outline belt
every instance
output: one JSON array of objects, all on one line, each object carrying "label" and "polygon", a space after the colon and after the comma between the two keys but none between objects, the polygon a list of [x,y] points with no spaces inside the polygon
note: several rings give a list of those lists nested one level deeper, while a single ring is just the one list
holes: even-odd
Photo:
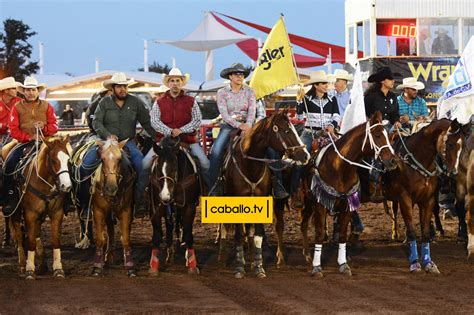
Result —
[{"label": "belt", "polygon": [[315,131],[319,131],[323,129],[319,127],[306,127],[305,125],[305,129],[308,130]]}]

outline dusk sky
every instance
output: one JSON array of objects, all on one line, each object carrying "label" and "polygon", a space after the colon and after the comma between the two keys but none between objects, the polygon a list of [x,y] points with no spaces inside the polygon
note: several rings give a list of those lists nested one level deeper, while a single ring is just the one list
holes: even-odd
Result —
[{"label": "dusk sky", "polygon": [[[177,40],[186,36],[199,24],[205,11],[215,11],[223,13],[265,26],[272,27],[279,17],[280,13],[284,14],[288,31],[298,35],[343,46],[344,42],[344,0],[291,0],[266,1],[260,0],[246,1],[202,0],[198,1],[184,0],[171,1],[151,0],[128,1],[110,0],[81,1],[69,0],[0,0],[0,17],[2,21],[8,18],[20,19],[39,34],[29,39],[34,48],[32,59],[38,60],[38,45],[40,41],[44,43],[45,65],[45,74],[60,73],[70,73],[74,75],[83,75],[95,72],[95,59],[100,58],[100,70],[127,70],[134,71],[143,66],[143,39]],[[177,64],[183,71],[191,73],[194,80],[204,80],[204,53],[185,51],[172,46],[149,44],[149,63],[155,62],[171,64],[171,59],[175,56]],[[239,50],[236,45],[214,50],[214,77],[217,78],[220,70],[234,62],[241,62],[249,66],[251,60]],[[224,18],[227,22],[248,35],[260,37],[265,40],[266,34],[245,26],[237,22]],[[295,52],[317,57],[314,53],[295,47]]]}]

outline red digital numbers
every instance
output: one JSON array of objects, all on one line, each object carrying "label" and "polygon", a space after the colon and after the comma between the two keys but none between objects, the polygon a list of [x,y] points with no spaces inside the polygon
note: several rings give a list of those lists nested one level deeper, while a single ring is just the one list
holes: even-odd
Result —
[{"label": "red digital numbers", "polygon": [[392,29],[391,36],[398,37],[416,37],[416,26],[414,25],[408,25],[392,24]]}]

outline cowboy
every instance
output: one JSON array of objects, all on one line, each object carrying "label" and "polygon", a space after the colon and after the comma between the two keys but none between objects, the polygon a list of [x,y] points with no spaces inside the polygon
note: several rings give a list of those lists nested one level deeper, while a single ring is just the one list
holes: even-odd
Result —
[{"label": "cowboy", "polygon": [[17,89],[24,95],[25,99],[16,103],[12,109],[9,124],[11,135],[16,141],[13,145],[19,142],[10,152],[5,163],[4,176],[4,188],[3,203],[7,202],[2,209],[5,216],[10,216],[16,208],[18,201],[18,196],[17,191],[13,186],[13,173],[22,156],[26,149],[32,146],[43,137],[53,136],[58,130],[57,122],[53,107],[47,101],[39,99],[39,95],[46,87],[45,83],[39,84],[35,77],[27,77],[24,82]]},{"label": "cowboy", "polygon": [[[142,196],[145,188],[145,184],[141,181],[142,165],[143,155],[137,147],[136,143],[133,141],[136,135],[136,128],[138,121],[148,134],[154,137],[156,136],[155,130],[151,127],[149,112],[143,102],[137,97],[128,93],[128,86],[134,83],[134,79],[126,77],[125,73],[120,72],[114,73],[110,79],[103,82],[103,87],[108,90],[112,90],[112,95],[102,98],[95,111],[92,125],[98,136],[104,140],[121,141],[129,139],[124,148],[128,151],[131,162],[137,174],[137,180],[135,192],[136,210],[143,210],[144,205]],[[98,147],[93,145],[86,153],[83,159],[80,171],[81,179],[89,176],[96,169],[93,167],[98,165],[100,161],[100,157],[97,153]],[[82,196],[87,196],[87,192],[83,192]]]},{"label": "cowboy", "polygon": [[340,116],[343,117],[346,109],[350,101],[350,92],[347,87],[349,81],[353,81],[353,76],[345,70],[341,69],[336,69],[333,75],[335,79],[334,87],[335,87],[334,95],[337,100],[339,111]]},{"label": "cowboy", "polygon": [[444,28],[440,28],[434,32],[438,35],[433,41],[431,49],[431,53],[434,54],[444,55],[447,54],[455,54],[458,52],[455,48],[454,43],[451,37],[447,35],[448,31]]},{"label": "cowboy", "polygon": [[8,131],[8,128],[10,120],[11,111],[14,105],[23,99],[17,97],[17,88],[22,84],[15,81],[14,77],[8,77],[0,80],[0,147],[9,142],[10,139]]},{"label": "cowboy", "polygon": [[[172,137],[179,138],[181,142],[188,144],[192,155],[199,160],[201,174],[205,183],[209,188],[209,172],[210,164],[202,148],[198,142],[196,136],[196,131],[200,128],[202,117],[200,109],[194,97],[185,95],[183,88],[190,78],[190,74],[182,74],[181,70],[177,68],[172,68],[168,74],[163,74],[162,80],[164,86],[168,87],[163,96],[157,99],[150,113],[151,117],[151,124],[157,135],[155,140],[158,142],[165,136],[171,135]],[[155,153],[152,147],[143,160],[143,182],[147,183],[149,179],[149,175]]]},{"label": "cowboy", "polygon": [[217,93],[217,102],[219,111],[222,118],[219,134],[212,147],[210,158],[210,175],[211,193],[214,195],[220,195],[223,193],[221,185],[216,185],[223,161],[224,152],[230,140],[231,132],[235,130],[248,131],[251,127],[255,120],[256,110],[256,102],[255,91],[243,83],[245,79],[251,72],[240,63],[236,63],[222,70],[220,74],[222,78],[230,80],[230,85],[220,89]]},{"label": "cowboy", "polygon": [[421,82],[419,82],[413,77],[403,78],[403,83],[397,86],[397,90],[403,90],[403,93],[397,97],[397,99],[399,106],[400,121],[403,125],[411,130],[414,121],[421,121],[428,116],[428,109],[425,100],[418,96],[418,91],[424,89],[425,85]]}]

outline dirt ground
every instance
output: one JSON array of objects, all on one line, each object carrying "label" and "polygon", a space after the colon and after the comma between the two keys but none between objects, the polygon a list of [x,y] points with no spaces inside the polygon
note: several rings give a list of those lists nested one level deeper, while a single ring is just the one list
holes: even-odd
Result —
[{"label": "dirt ground", "polygon": [[[264,249],[267,279],[257,279],[249,269],[245,280],[234,279],[232,266],[218,267],[217,258],[217,246],[214,242],[215,226],[195,223],[195,246],[201,270],[200,276],[188,275],[185,268],[183,251],[176,253],[175,264],[162,271],[158,277],[150,277],[147,273],[152,225],[146,220],[134,221],[132,232],[135,262],[139,268],[139,278],[128,279],[121,265],[121,248],[115,250],[116,264],[108,269],[103,278],[90,278],[94,249],[78,250],[73,247],[78,231],[77,217],[70,215],[66,218],[63,227],[63,264],[67,278],[63,280],[53,279],[50,273],[38,277],[37,281],[27,281],[19,278],[17,274],[16,254],[13,248],[0,249],[0,314],[14,314],[74,313],[87,314],[140,313],[279,313],[283,314],[314,313],[474,313],[473,292],[474,264],[467,263],[463,245],[455,244],[456,221],[444,221],[447,236],[438,239],[432,247],[432,256],[441,271],[441,275],[409,274],[406,247],[402,243],[390,241],[390,219],[379,205],[362,206],[361,213],[366,228],[362,237],[364,246],[362,250],[349,252],[353,276],[349,278],[337,273],[337,252],[328,245],[324,246],[323,265],[325,276],[321,279],[310,278],[302,255],[297,213],[287,211],[285,233],[287,268],[276,269],[275,252],[275,235],[271,226],[267,228],[268,244]],[[47,222],[43,227],[46,252],[50,269],[52,258]],[[405,229],[400,221],[401,235]]]}]

